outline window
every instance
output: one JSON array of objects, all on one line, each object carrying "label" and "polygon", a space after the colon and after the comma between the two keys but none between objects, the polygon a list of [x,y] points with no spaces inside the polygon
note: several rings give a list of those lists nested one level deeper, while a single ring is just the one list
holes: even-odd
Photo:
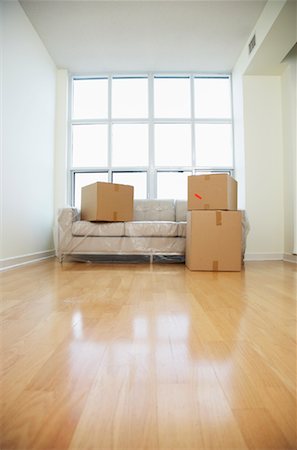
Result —
[{"label": "window", "polygon": [[148,118],[148,82],[147,78],[113,78],[112,85],[112,117],[123,119]]},{"label": "window", "polygon": [[114,183],[125,184],[134,186],[134,197],[138,199],[143,199],[147,198],[147,172],[113,172],[112,180]]},{"label": "window", "polygon": [[112,128],[112,143],[113,147],[112,158],[112,165],[115,166],[131,167],[140,166],[148,166],[148,125],[144,124],[115,124]]},{"label": "window", "polygon": [[188,124],[155,124],[155,162],[156,166],[191,166],[192,161],[191,150],[191,126]]},{"label": "window", "polygon": [[206,124],[198,124],[195,126],[196,130],[196,157],[197,165],[201,167],[211,167],[215,168],[222,167],[230,167],[232,164],[232,129],[231,124],[216,124],[208,123]]},{"label": "window", "polygon": [[164,199],[187,199],[187,180],[188,176],[192,175],[192,172],[188,172],[184,171],[185,172],[158,172],[157,177],[157,197]]},{"label": "window", "polygon": [[74,167],[86,167],[107,166],[108,158],[108,132],[107,125],[99,124],[89,124],[85,125],[73,125],[72,131],[73,153],[72,152],[73,160],[72,162]]},{"label": "window", "polygon": [[198,78],[196,77],[194,81],[195,97],[195,114],[197,118],[227,119],[231,119],[231,89],[229,78]]},{"label": "window", "polygon": [[154,114],[156,118],[190,118],[191,110],[190,85],[190,77],[154,77],[154,105],[155,109]]},{"label": "window", "polygon": [[107,181],[133,185],[135,198],[187,198],[187,177],[193,173],[214,172],[233,172],[233,139],[231,97],[231,85],[229,76],[202,76],[191,74],[160,75],[148,74],[148,75],[81,77],[72,77],[71,118],[69,168],[71,187],[70,203],[80,208],[80,191],[82,186],[97,181]]},{"label": "window", "polygon": [[77,79],[73,84],[73,119],[84,119],[107,118],[108,112],[108,79]]}]

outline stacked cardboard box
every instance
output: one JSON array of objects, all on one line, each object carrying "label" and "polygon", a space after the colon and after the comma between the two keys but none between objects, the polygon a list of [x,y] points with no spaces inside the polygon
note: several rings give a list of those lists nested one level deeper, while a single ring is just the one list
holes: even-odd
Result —
[{"label": "stacked cardboard box", "polygon": [[241,219],[241,212],[237,210],[237,182],[230,176],[226,174],[214,174],[212,175],[200,175],[188,177],[188,204],[187,227],[186,256],[186,265],[191,270],[220,271],[241,271],[241,242],[242,236]]},{"label": "stacked cardboard box", "polygon": [[103,182],[97,182],[82,188],[81,205],[81,219],[88,221],[106,221],[110,222],[133,221],[133,200],[134,190],[133,186],[118,184]]}]

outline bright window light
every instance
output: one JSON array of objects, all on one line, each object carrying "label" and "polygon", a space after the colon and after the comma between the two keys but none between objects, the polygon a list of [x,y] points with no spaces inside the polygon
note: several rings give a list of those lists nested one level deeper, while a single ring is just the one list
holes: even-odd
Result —
[{"label": "bright window light", "polygon": [[157,124],[155,127],[155,162],[156,166],[191,166],[191,127],[187,124]]},{"label": "bright window light", "polygon": [[144,124],[115,124],[112,129],[112,166],[119,166],[128,167],[145,166],[148,164],[148,125]]},{"label": "bright window light", "polygon": [[113,183],[125,184],[134,186],[134,199],[143,199],[147,198],[147,176],[146,172],[113,172]]},{"label": "bright window light", "polygon": [[182,78],[156,77],[154,79],[154,114],[156,118],[189,118],[191,111],[190,82],[190,78],[186,77]]},{"label": "bright window light", "polygon": [[148,118],[148,82],[147,78],[112,78],[112,117],[117,118]]},{"label": "bright window light", "polygon": [[232,149],[232,124],[196,124],[196,164],[201,167],[232,167],[233,162]]},{"label": "bright window light", "polygon": [[229,78],[194,78],[195,106],[195,117],[200,118],[210,118],[231,119],[231,101],[230,82]]},{"label": "bright window light", "polygon": [[89,124],[87,125],[74,125],[72,129],[73,133],[72,137],[73,139],[73,167],[91,167],[106,166],[107,164],[108,131],[107,125],[99,124],[93,125]]},{"label": "bright window light", "polygon": [[73,119],[86,119],[107,118],[108,114],[108,79],[82,79],[82,80],[73,80]]},{"label": "bright window light", "polygon": [[186,199],[187,196],[188,176],[192,174],[191,172],[157,172],[157,197],[163,199]]},{"label": "bright window light", "polygon": [[108,76],[104,73],[97,76],[84,77],[79,75],[73,76],[71,94],[69,98],[72,110],[70,125],[70,178],[75,185],[71,185],[71,191],[75,197],[75,206],[80,201],[81,180],[111,180],[118,183],[134,185],[134,198],[187,198],[187,185],[185,181],[189,174],[196,172],[219,173],[226,171],[233,174],[233,135],[231,77],[227,74],[202,75],[186,73],[167,74],[163,73],[129,74],[114,73]]}]

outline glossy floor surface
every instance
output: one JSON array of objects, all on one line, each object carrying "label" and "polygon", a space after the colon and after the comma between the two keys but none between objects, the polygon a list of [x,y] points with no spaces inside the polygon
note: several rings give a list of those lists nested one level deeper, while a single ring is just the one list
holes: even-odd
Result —
[{"label": "glossy floor surface", "polygon": [[162,265],[101,265],[81,263],[67,263],[62,266],[53,260],[2,273],[1,332],[1,450],[104,449],[108,450],[199,449],[296,449],[296,265],[282,262],[248,263],[242,273],[213,273],[191,272],[182,264]]}]

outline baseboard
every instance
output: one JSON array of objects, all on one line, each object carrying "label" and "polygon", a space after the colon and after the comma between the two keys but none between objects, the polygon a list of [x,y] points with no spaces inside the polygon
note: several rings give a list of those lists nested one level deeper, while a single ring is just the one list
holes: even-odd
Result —
[{"label": "baseboard", "polygon": [[284,256],[284,261],[297,264],[297,255],[295,254],[285,253]]},{"label": "baseboard", "polygon": [[282,253],[246,253],[245,256],[244,260],[247,261],[264,261],[283,260],[284,258],[284,254]]},{"label": "baseboard", "polygon": [[9,258],[1,259],[0,262],[0,271],[6,270],[18,267],[40,261],[46,259],[51,258],[55,256],[55,250],[49,250],[47,251],[43,251]]}]

